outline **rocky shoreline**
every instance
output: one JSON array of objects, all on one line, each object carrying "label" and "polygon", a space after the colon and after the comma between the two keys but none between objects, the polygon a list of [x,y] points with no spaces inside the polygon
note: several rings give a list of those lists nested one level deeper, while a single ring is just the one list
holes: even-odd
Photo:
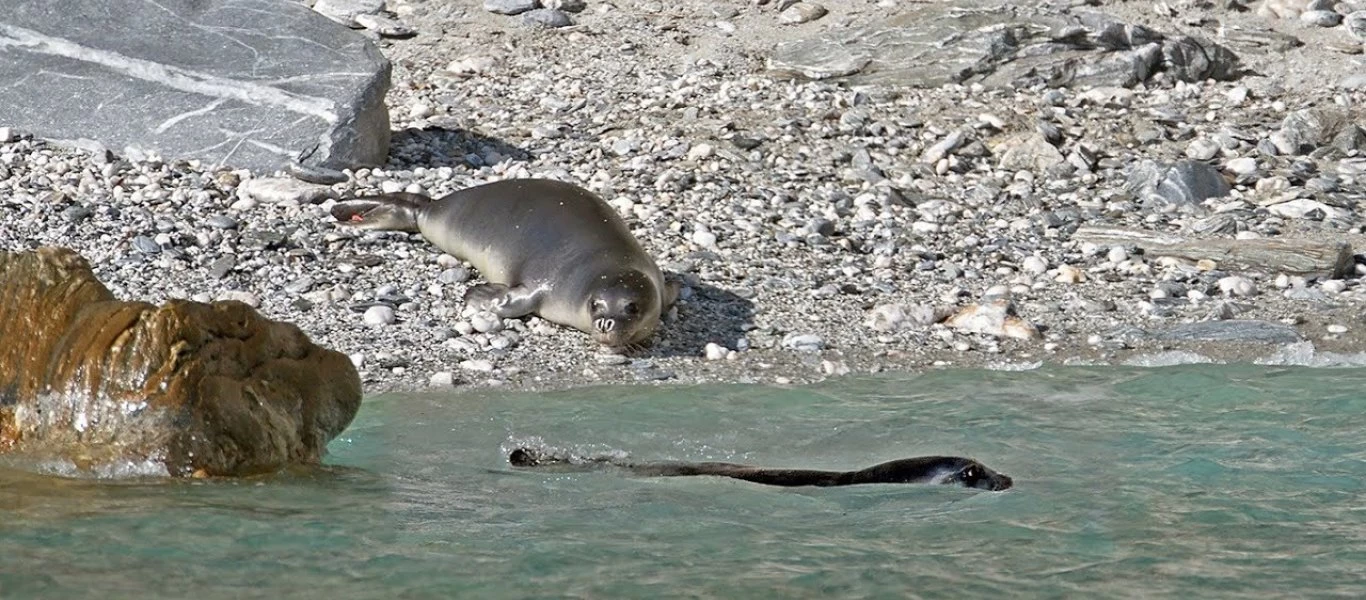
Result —
[{"label": "rocky shoreline", "polygon": [[[358,366],[367,393],[468,384],[534,388],[640,381],[800,383],[847,373],[951,367],[1025,368],[1037,364],[1158,364],[1212,360],[1316,364],[1353,363],[1366,345],[1362,202],[1366,197],[1366,92],[1345,82],[1362,67],[1361,42],[1342,29],[1194,3],[1163,3],[1172,16],[1139,2],[1090,2],[1090,7],[1170,35],[1202,35],[1235,48],[1242,71],[1228,81],[1157,79],[1130,87],[993,87],[973,82],[927,88],[782,78],[769,69],[770,51],[781,41],[880,22],[893,9],[879,2],[849,2],[795,25],[779,18],[791,5],[633,2],[591,3],[564,28],[549,29],[462,4],[391,0],[386,14],[409,30],[378,42],[395,67],[388,102],[393,129],[389,164],[329,186],[204,167],[192,161],[140,160],[60,147],[0,128],[0,248],[11,251],[60,244],[82,253],[114,294],[160,302],[170,298],[242,300],[272,319],[295,323],[319,345],[347,353]],[[403,189],[436,195],[495,179],[535,176],[573,181],[597,192],[619,210],[660,265],[687,283],[682,300],[650,349],[627,356],[600,353],[583,334],[533,319],[501,321],[463,312],[458,298],[479,275],[413,235],[339,230],[329,222],[330,198]],[[1299,46],[1238,46],[1217,33],[1228,28],[1297,37]]]}]

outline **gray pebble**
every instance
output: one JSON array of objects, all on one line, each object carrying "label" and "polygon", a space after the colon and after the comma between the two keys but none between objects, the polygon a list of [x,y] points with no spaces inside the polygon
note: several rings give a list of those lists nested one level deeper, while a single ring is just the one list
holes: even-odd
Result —
[{"label": "gray pebble", "polygon": [[812,334],[789,334],[783,338],[782,345],[787,348],[800,351],[818,351],[824,348],[824,341],[820,336]]},{"label": "gray pebble", "polygon": [[470,278],[470,270],[464,267],[454,267],[442,271],[438,276],[438,281],[444,284],[453,284],[467,282]]},{"label": "gray pebble", "polygon": [[1366,42],[1366,10],[1358,10],[1346,15],[1342,23],[1348,30],[1351,35],[1360,41]]},{"label": "gray pebble", "polygon": [[212,215],[206,219],[206,223],[210,226],[217,229],[234,229],[239,226],[239,222],[234,218],[224,215]]},{"label": "gray pebble", "polygon": [[524,13],[538,8],[540,4],[538,0],[484,0],[483,6],[485,10],[496,14],[509,15],[515,15]]},{"label": "gray pebble", "polygon": [[503,329],[503,321],[491,312],[485,311],[480,311],[470,316],[470,323],[474,330],[481,333],[495,333]]},{"label": "gray pebble", "polygon": [[526,12],[522,14],[522,24],[529,27],[538,28],[559,28],[574,25],[573,21],[568,14],[560,10],[548,9],[537,9]]},{"label": "gray pebble", "polygon": [[82,204],[77,204],[67,208],[62,211],[63,217],[70,222],[77,223],[84,221],[93,215],[93,211],[88,205]]},{"label": "gray pebble", "polygon": [[587,3],[583,0],[545,0],[541,3],[545,8],[561,10],[561,11],[573,13],[581,12],[587,8]]},{"label": "gray pebble", "polygon": [[286,284],[285,289],[288,292],[295,294],[302,294],[307,292],[315,285],[315,281],[312,277],[304,276]]},{"label": "gray pebble", "polygon": [[236,256],[229,254],[216,259],[209,267],[209,276],[214,279],[223,279],[236,265]]}]

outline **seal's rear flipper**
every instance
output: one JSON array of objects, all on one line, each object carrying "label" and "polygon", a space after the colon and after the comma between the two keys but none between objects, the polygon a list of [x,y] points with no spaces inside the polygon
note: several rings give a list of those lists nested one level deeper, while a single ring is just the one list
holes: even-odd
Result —
[{"label": "seal's rear flipper", "polygon": [[518,318],[531,314],[538,308],[542,295],[540,290],[519,286],[510,287],[502,284],[487,283],[470,287],[464,297],[464,302],[468,305],[480,310],[487,310],[494,313],[501,318]]},{"label": "seal's rear flipper", "polygon": [[362,229],[418,232],[417,212],[430,198],[417,194],[399,193],[380,196],[363,197],[350,200],[339,201],[332,207],[330,212],[340,225]]}]

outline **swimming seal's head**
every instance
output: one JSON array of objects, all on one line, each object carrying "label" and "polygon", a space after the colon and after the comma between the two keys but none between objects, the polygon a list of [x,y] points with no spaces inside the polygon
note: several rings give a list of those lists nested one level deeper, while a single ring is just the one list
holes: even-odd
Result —
[{"label": "swimming seal's head", "polygon": [[1014,482],[1009,476],[996,472],[977,461],[972,459],[962,459],[962,464],[958,466],[951,476],[944,479],[942,483],[951,484],[957,484],[968,487],[992,491],[1002,491],[1011,488]]},{"label": "swimming seal's head", "polygon": [[631,270],[601,277],[598,285],[590,292],[587,306],[593,326],[593,335],[600,344],[615,347],[628,346],[646,341],[658,325],[661,311],[661,300],[657,286],[649,276],[638,271]]}]

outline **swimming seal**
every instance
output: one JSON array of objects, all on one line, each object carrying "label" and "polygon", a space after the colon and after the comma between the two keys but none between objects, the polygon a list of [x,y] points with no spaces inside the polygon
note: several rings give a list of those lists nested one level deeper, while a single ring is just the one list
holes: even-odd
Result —
[{"label": "swimming seal", "polygon": [[512,466],[525,468],[547,466],[583,470],[605,466],[621,468],[639,476],[723,476],[767,485],[782,486],[837,486],[880,483],[903,484],[913,483],[958,485],[992,491],[1003,491],[1012,487],[1013,481],[1009,476],[997,472],[970,458],[946,456],[926,456],[889,461],[856,471],[830,471],[795,469],[776,469],[721,462],[674,462],[634,463],[611,457],[581,457],[547,453],[533,448],[519,447],[509,452],[508,461]]},{"label": "swimming seal", "polygon": [[356,228],[417,232],[439,248],[473,265],[490,283],[470,287],[464,302],[506,318],[518,318],[531,314],[589,333],[602,345],[618,347],[644,343],[658,326],[661,315],[677,299],[678,283],[665,281],[655,262],[644,251],[615,210],[591,192],[572,184],[546,179],[512,179],[467,188],[435,200],[419,194],[400,193],[357,198],[336,203],[330,212],[340,224]]}]

